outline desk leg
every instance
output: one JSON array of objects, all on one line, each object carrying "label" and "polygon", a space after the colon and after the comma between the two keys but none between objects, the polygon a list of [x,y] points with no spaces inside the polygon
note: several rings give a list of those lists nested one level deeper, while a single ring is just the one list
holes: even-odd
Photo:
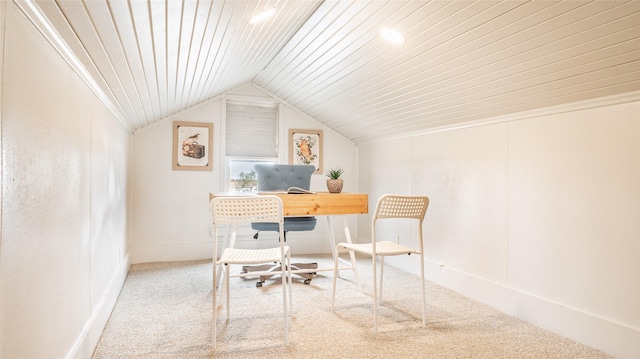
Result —
[{"label": "desk leg", "polygon": [[[329,233],[330,246],[332,254],[332,258],[334,261],[337,255],[336,251],[336,247],[334,231],[333,224],[331,220],[331,216],[326,216],[327,221],[328,225]],[[338,276],[340,276],[339,271],[338,272]]]},{"label": "desk leg", "polygon": [[[329,236],[332,254],[332,258],[335,259],[338,254],[336,251],[336,247],[334,231],[333,225],[331,219],[332,216],[327,216],[327,218],[329,229]],[[354,272],[359,291],[361,292],[363,291],[356,259],[353,251],[349,252],[351,263],[351,265]],[[347,243],[352,243],[352,240],[349,229],[346,215],[341,215],[342,219],[345,236]],[[338,276],[340,276],[340,272],[338,270]]]}]

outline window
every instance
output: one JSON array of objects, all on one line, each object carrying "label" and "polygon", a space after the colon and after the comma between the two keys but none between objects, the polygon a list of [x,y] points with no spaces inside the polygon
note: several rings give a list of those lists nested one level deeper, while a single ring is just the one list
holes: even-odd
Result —
[{"label": "window", "polygon": [[266,159],[235,157],[227,157],[227,178],[228,178],[226,191],[231,192],[257,192],[257,178],[254,169],[254,165],[257,163],[277,163],[275,158]]},{"label": "window", "polygon": [[253,103],[234,101],[228,101],[226,108],[226,185],[226,191],[233,192],[255,192],[257,188],[257,180],[253,166],[257,163],[277,163],[278,104]]}]

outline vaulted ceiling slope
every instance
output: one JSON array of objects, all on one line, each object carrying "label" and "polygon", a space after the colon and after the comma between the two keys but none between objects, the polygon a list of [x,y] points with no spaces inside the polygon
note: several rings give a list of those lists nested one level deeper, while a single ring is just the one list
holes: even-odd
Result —
[{"label": "vaulted ceiling slope", "polygon": [[[584,100],[640,91],[640,1],[599,0],[595,1],[442,1],[364,1],[258,0],[254,1],[138,0],[14,0],[86,80],[119,118],[133,131],[250,82],[329,126],[356,143],[439,129],[497,116]],[[384,41],[378,33],[381,27],[392,27],[403,33],[407,41],[399,46]],[[251,24],[248,19],[268,8],[276,8],[276,15],[262,23]]]}]

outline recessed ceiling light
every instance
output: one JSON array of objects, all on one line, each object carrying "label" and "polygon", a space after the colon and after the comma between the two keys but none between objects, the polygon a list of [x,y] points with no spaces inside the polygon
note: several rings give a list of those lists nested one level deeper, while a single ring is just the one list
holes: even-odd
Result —
[{"label": "recessed ceiling light", "polygon": [[252,17],[249,22],[253,24],[263,21],[270,17],[274,15],[276,11],[276,8],[271,8]]},{"label": "recessed ceiling light", "polygon": [[402,44],[406,41],[404,35],[396,30],[386,27],[380,29],[380,35],[385,39],[390,42],[397,44]]}]

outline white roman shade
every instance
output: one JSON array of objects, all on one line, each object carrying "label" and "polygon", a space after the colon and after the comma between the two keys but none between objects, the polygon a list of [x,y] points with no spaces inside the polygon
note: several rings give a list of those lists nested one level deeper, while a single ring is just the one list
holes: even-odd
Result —
[{"label": "white roman shade", "polygon": [[226,156],[251,157],[277,157],[277,130],[278,108],[277,104],[252,104],[228,101],[226,109]]}]

